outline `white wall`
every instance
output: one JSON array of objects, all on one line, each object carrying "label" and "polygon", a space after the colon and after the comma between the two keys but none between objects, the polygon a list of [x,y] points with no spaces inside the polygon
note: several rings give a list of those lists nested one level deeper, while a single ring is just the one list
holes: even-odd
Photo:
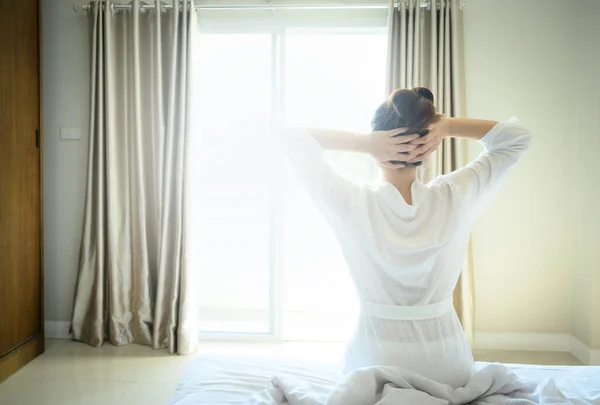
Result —
[{"label": "white wall", "polygon": [[[88,20],[85,14],[75,14],[72,7],[74,3],[81,3],[81,0],[42,0],[43,121],[44,137],[44,219],[45,311],[46,320],[59,321],[70,321],[77,270],[78,255],[82,224],[87,156],[89,81],[89,59]],[[59,141],[59,127],[73,127],[82,129],[82,139],[78,141]]]},{"label": "white wall", "polygon": [[[586,187],[600,170],[599,126],[600,96],[596,72],[600,71],[598,47],[593,48],[594,38],[600,38],[600,31],[591,20],[600,13],[600,2],[589,0],[570,2],[554,0],[470,0],[464,10],[467,101],[468,116],[495,119],[518,115],[535,133],[534,146],[510,177],[506,185],[478,223],[474,232],[474,256],[476,271],[476,332],[513,332],[574,333],[583,343],[600,347],[600,260],[593,247],[598,245],[598,216],[593,214],[600,204],[599,191]],[[43,56],[45,192],[45,300],[47,320],[66,321],[70,320],[82,223],[87,153],[89,54],[87,17],[72,11],[72,4],[82,0],[43,0]],[[59,141],[59,130],[61,126],[82,128],[81,141]]]},{"label": "white wall", "polygon": [[[598,272],[598,256],[592,252],[592,232],[598,232],[598,222],[591,208],[600,204],[598,193],[585,186],[600,169],[598,154],[598,76],[600,47],[594,44],[600,36],[600,29],[592,25],[592,16],[598,16],[600,3],[589,0],[567,2],[556,0],[477,0],[468,2],[464,15],[467,114],[471,117],[502,119],[515,114],[534,131],[533,147],[516,169],[494,202],[478,222],[473,234],[476,296],[476,330],[480,332],[570,333],[573,326],[589,327],[593,293],[592,272]],[[583,61],[596,64],[583,66]]]},{"label": "white wall", "polygon": [[583,343],[593,348],[600,349],[600,220],[598,213],[600,205],[600,181],[598,177],[600,170],[600,80],[598,74],[600,70],[600,27],[597,22],[600,15],[600,1],[588,0],[586,6],[581,8],[581,14],[578,20],[578,29],[580,45],[577,49],[577,67],[573,78],[577,96],[574,101],[577,109],[576,128],[574,135],[579,140],[576,157],[578,174],[574,180],[577,187],[573,200],[574,210],[581,212],[583,219],[578,225],[574,248],[573,283],[572,332]]}]

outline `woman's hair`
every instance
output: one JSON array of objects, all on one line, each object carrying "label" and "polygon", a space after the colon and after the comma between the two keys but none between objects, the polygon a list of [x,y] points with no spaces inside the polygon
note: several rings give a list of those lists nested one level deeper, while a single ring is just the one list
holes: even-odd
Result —
[{"label": "woman's hair", "polygon": [[[433,94],[429,89],[422,87],[418,87],[411,89],[404,89],[395,91],[387,100],[378,107],[372,119],[371,126],[371,131],[390,130],[406,127],[407,129],[406,134],[418,133],[420,136],[424,136],[427,132],[424,128],[434,120],[436,113]],[[418,162],[411,165],[420,166],[422,162]]]}]

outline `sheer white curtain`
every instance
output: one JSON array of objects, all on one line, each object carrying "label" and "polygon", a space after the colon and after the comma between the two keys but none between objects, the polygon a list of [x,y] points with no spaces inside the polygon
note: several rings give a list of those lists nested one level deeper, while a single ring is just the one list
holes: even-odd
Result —
[{"label": "sheer white curtain", "polygon": [[[387,38],[385,27],[362,27],[334,28],[318,27],[261,29],[256,27],[238,33],[227,30],[205,30],[199,38],[195,56],[201,59],[198,75],[196,119],[202,130],[188,142],[190,180],[187,192],[189,230],[187,248],[189,263],[196,273],[200,328],[205,334],[234,336],[273,335],[278,340],[342,340],[349,336],[357,308],[354,289],[338,245],[330,229],[305,192],[280,149],[278,128],[282,124],[342,128],[368,132],[372,113],[385,96],[385,69]],[[329,154],[333,164],[355,180],[365,181],[379,172],[368,157],[348,154]]]},{"label": "sheer white curtain", "polygon": [[272,242],[273,186],[275,146],[271,132],[271,92],[272,78],[271,63],[272,39],[269,33],[201,33],[196,50],[196,57],[208,63],[199,64],[195,115],[200,131],[188,142],[188,169],[190,174],[187,191],[189,229],[187,247],[189,263],[198,278],[196,289],[201,331],[213,333],[270,333],[271,279],[273,261]]},{"label": "sheer white curtain", "polygon": [[[386,41],[384,29],[355,29],[346,31],[315,32],[298,30],[288,33],[286,42],[285,109],[285,120],[287,124],[313,127],[336,128],[365,132],[369,131],[371,118],[375,109],[384,98]],[[307,194],[290,166],[286,165],[285,171],[284,260],[285,275],[284,302],[284,337],[295,340],[343,340],[350,335],[358,309],[353,285],[348,273],[344,259],[335,237]],[[358,182],[366,182],[379,175],[379,170],[373,163],[370,157],[357,154],[329,152],[326,156],[341,174]]]}]

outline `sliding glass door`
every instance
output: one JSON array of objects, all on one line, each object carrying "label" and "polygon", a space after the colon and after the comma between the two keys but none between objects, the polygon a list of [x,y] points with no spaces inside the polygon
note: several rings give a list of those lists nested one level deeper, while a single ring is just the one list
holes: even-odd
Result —
[{"label": "sliding glass door", "polygon": [[[194,90],[197,101],[195,118],[201,130],[188,144],[188,202],[190,209],[186,253],[197,284],[199,328],[203,337],[273,340],[341,340],[348,334],[356,311],[354,289],[336,240],[291,170],[279,147],[279,128],[284,124],[341,128],[360,131],[368,130],[372,112],[384,96],[386,45],[385,28],[359,27],[339,29],[320,28],[256,28],[242,32],[203,32],[198,41],[198,82]],[[369,159],[364,156],[332,153],[328,156],[334,164],[359,182],[378,174]]]}]

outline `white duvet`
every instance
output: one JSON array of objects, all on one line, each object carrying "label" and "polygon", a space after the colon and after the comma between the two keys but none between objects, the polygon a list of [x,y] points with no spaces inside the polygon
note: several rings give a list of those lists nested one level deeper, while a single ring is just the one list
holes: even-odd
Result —
[{"label": "white duvet", "polygon": [[520,405],[525,404],[587,404],[600,405],[600,367],[575,367],[508,365],[477,363],[478,372],[466,387],[455,390],[400,369],[391,367],[381,367],[359,370],[344,377],[339,366],[277,359],[221,356],[202,356],[192,361],[177,388],[170,405],[197,405],[202,404],[219,405],[248,404],[257,405],[288,404],[293,405],[336,404],[353,405],[360,404],[395,405],[412,404],[459,404],[463,403]]},{"label": "white duvet", "polygon": [[561,389],[554,378],[546,378],[530,381],[522,380],[505,366],[498,364],[484,365],[465,386],[456,389],[421,376],[413,372],[396,367],[373,367],[356,370],[340,381],[328,392],[320,392],[314,389],[310,383],[297,378],[283,376],[275,378],[271,383],[269,388],[255,395],[248,401],[248,405],[277,405],[281,404],[302,405],[408,405],[416,404],[431,405],[472,404],[476,405],[491,404],[521,405],[538,404],[600,404],[600,368],[585,377],[582,373],[577,379],[565,380]]}]

